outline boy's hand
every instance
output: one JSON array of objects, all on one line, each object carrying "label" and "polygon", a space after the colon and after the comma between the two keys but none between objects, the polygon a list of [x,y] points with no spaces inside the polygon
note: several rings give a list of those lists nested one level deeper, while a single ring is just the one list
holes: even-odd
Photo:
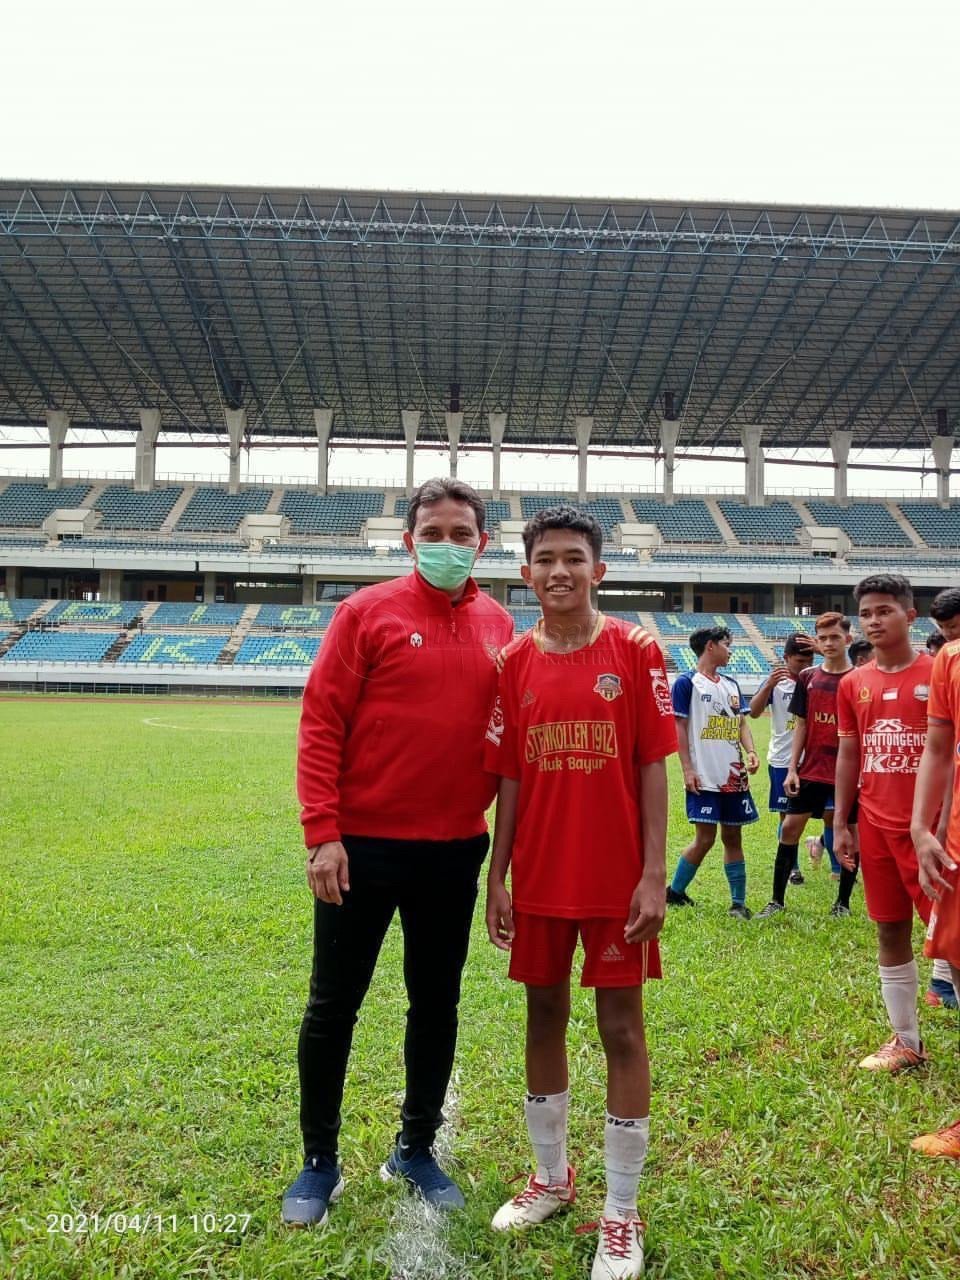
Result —
[{"label": "boy's hand", "polygon": [[774,689],[782,680],[790,678],[790,674],[787,668],[780,664],[772,669],[767,678],[766,683]]},{"label": "boy's hand", "polygon": [[848,872],[852,872],[856,869],[854,836],[849,826],[845,824],[841,825],[834,821],[834,855],[840,863]]},{"label": "boy's hand", "polygon": [[746,752],[746,767],[749,774],[753,775],[759,770],[759,758],[755,750],[751,749]]},{"label": "boy's hand", "polygon": [[632,894],[624,935],[625,941],[629,944],[637,944],[655,939],[661,932],[664,922],[666,906],[665,886],[662,880],[655,881],[647,881],[641,878]]},{"label": "boy's hand", "polygon": [[683,767],[683,774],[685,789],[694,794],[699,794],[701,785],[699,777],[692,767]]},{"label": "boy's hand", "polygon": [[944,849],[941,840],[929,832],[924,832],[920,837],[913,840],[919,867],[919,880],[922,890],[928,898],[938,902],[942,900],[943,891],[952,892],[955,887],[944,878],[942,872],[956,870],[956,865]]},{"label": "boy's hand", "polygon": [[795,769],[789,768],[784,781],[784,790],[788,796],[794,797],[798,794],[800,787],[799,777]]},{"label": "boy's hand", "polygon": [[486,911],[486,921],[489,939],[499,950],[510,951],[515,933],[511,899],[503,881],[488,881]]}]

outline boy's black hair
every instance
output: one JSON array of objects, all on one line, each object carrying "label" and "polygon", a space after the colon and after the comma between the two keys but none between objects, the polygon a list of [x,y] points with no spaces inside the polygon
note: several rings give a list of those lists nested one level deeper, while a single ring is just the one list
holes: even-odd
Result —
[{"label": "boy's black hair", "polygon": [[528,520],[522,532],[522,536],[526,559],[529,565],[535,543],[549,530],[567,530],[583,535],[589,543],[595,562],[601,559],[603,530],[597,520],[587,512],[567,504],[561,504],[540,511]]},{"label": "boy's black hair", "polygon": [[732,638],[732,634],[729,628],[722,626],[700,628],[693,632],[689,639],[690,647],[698,658],[704,653],[708,643],[713,642],[725,641],[730,642]]},{"label": "boy's black hair", "polygon": [[902,575],[889,573],[877,573],[864,578],[855,586],[853,593],[854,599],[858,605],[863,596],[869,594],[877,594],[893,596],[904,609],[911,609],[914,604],[912,587],[908,579]]},{"label": "boy's black hair", "polygon": [[947,643],[947,639],[940,631],[935,631],[927,636],[925,642],[925,647],[928,653],[935,654]]},{"label": "boy's black hair", "polygon": [[798,631],[791,634],[785,640],[783,652],[784,659],[800,653],[813,653],[817,650],[813,640],[807,633]]},{"label": "boy's black hair", "polygon": [[871,655],[873,651],[873,645],[866,639],[860,638],[852,642],[848,649],[848,655],[851,662],[855,665],[860,657]]},{"label": "boy's black hair", "polygon": [[960,614],[960,588],[946,588],[938,593],[934,598],[930,607],[930,615],[936,622],[947,621]]}]

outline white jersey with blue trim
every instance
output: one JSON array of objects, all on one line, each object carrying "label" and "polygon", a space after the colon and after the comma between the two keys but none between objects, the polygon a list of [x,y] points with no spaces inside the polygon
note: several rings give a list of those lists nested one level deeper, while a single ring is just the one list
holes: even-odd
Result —
[{"label": "white jersey with blue trim", "polygon": [[790,713],[789,706],[797,681],[790,677],[781,680],[772,691],[769,702],[772,725],[767,757],[769,765],[776,768],[787,768],[790,764],[796,717]]},{"label": "white jersey with blue trim", "polygon": [[748,790],[749,782],[744,764],[740,740],[743,699],[737,682],[730,677],[719,674],[713,679],[696,670],[678,677],[673,686],[672,696],[675,715],[686,719],[690,757],[693,770],[699,777],[701,790],[717,792],[739,792]]}]

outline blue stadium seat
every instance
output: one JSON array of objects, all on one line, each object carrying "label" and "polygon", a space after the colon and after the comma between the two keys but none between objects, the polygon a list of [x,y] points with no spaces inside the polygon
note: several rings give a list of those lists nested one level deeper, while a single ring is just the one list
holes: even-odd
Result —
[{"label": "blue stadium seat", "polygon": [[701,499],[680,499],[670,506],[655,498],[640,497],[632,499],[633,510],[637,521],[641,523],[652,523],[659,529],[665,542],[721,543],[723,538],[706,504]]},{"label": "blue stadium seat", "polygon": [[609,537],[615,525],[622,523],[625,519],[624,509],[619,499],[613,498],[592,499],[581,502],[567,495],[521,495],[521,512],[524,520],[528,520],[540,511],[559,505],[571,506],[587,512],[595,518],[601,527],[604,537]]},{"label": "blue stadium seat", "polygon": [[227,634],[212,635],[168,634],[145,633],[135,637],[118,658],[119,663],[211,665],[215,663],[229,638]]},{"label": "blue stadium seat", "polygon": [[335,609],[335,605],[319,605],[315,606],[264,604],[260,609],[256,619],[256,626],[288,629],[293,630],[325,630],[329,625]]},{"label": "blue stadium seat", "polygon": [[196,490],[176,524],[178,530],[194,532],[205,531],[235,531],[245,515],[264,512],[273,493],[270,488],[251,488],[242,490],[236,494],[231,494],[225,489],[214,486],[200,486]]},{"label": "blue stadium seat", "polygon": [[718,613],[714,614],[674,612],[655,612],[652,616],[661,636],[665,637],[683,636],[686,640],[695,630],[706,627],[724,626],[729,628],[733,636],[742,636],[746,634],[742,625],[735,615]]},{"label": "blue stadium seat", "polygon": [[146,629],[152,631],[171,626],[182,626],[232,628],[240,621],[246,606],[242,604],[207,604],[166,602],[160,604],[145,625]]},{"label": "blue stadium seat", "polygon": [[[510,502],[503,500],[485,499],[486,516],[485,527],[491,533],[499,526],[502,521],[511,519],[511,511]],[[409,502],[407,497],[395,499],[395,515],[400,518],[406,518]]]},{"label": "blue stadium seat", "polygon": [[[770,661],[755,644],[735,643],[733,648],[730,662],[721,672],[735,676],[741,675],[756,676],[766,676],[772,667]],[[679,672],[693,671],[698,660],[688,645],[671,643],[666,646],[669,655],[674,661]]]},{"label": "blue stadium seat", "polygon": [[313,662],[321,643],[320,637],[288,637],[247,636],[243,641],[234,660],[234,666],[252,665],[271,666],[308,666]]},{"label": "blue stadium seat", "polygon": [[81,624],[85,623],[104,624],[108,623],[118,627],[126,627],[136,618],[143,608],[143,602],[134,601],[105,602],[60,600],[45,617],[45,621],[49,622]]},{"label": "blue stadium seat", "polygon": [[509,610],[514,622],[515,634],[519,635],[533,627],[542,616],[539,609],[519,608],[513,608]]},{"label": "blue stadium seat", "polygon": [[0,599],[0,623],[7,622],[19,622],[28,619],[44,601],[39,599],[18,597],[11,600]]},{"label": "blue stadium seat", "polygon": [[367,518],[382,515],[385,496],[383,492],[363,491],[338,491],[324,495],[305,490],[287,489],[283,496],[279,510],[290,519],[292,532],[301,534],[359,535]]},{"label": "blue stadium seat", "polygon": [[60,508],[76,508],[84,506],[84,500],[91,491],[91,486],[86,483],[69,485],[52,491],[42,484],[27,482],[12,482],[0,495],[0,526],[14,527],[31,526],[39,527],[47,516],[53,511]]},{"label": "blue stadium seat", "polygon": [[796,542],[796,533],[804,525],[792,503],[782,500],[775,500],[763,507],[751,507],[737,499],[721,498],[718,505],[737,539],[742,543],[789,544]]},{"label": "blue stadium seat", "polygon": [[759,629],[764,639],[777,640],[783,640],[790,634],[794,632],[801,632],[813,636],[815,632],[815,619],[811,617],[767,615],[751,615],[754,623]]},{"label": "blue stadium seat", "polygon": [[911,545],[909,537],[881,502],[852,502],[846,507],[825,500],[807,499],[805,504],[818,525],[841,528],[849,537],[855,546],[907,547]]},{"label": "blue stadium seat", "polygon": [[120,633],[84,632],[72,632],[68,631],[52,632],[31,631],[22,636],[0,661],[59,662],[100,662],[119,637]]},{"label": "blue stadium seat", "polygon": [[157,488],[148,493],[141,493],[122,485],[109,485],[95,501],[94,508],[101,513],[100,527],[105,529],[158,530],[183,493],[182,485]]},{"label": "blue stadium seat", "polygon": [[941,509],[935,502],[901,501],[899,505],[900,509],[927,545],[938,547],[960,547],[960,503],[952,501],[947,509]]}]

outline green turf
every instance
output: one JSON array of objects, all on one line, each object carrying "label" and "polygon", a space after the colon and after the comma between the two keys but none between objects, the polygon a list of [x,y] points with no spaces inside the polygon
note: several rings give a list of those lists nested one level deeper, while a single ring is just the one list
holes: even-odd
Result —
[{"label": "green turf", "polygon": [[[296,706],[23,700],[0,705],[0,1273],[20,1279],[86,1277],[389,1277],[382,1256],[400,1191],[376,1178],[395,1127],[403,1005],[397,934],[392,931],[357,1033],[345,1106],[343,1152],[348,1188],[325,1233],[290,1233],[279,1225],[279,1195],[299,1166],[295,1049],[308,972],[310,921],[293,787]],[[647,1017],[655,1083],[651,1156],[641,1190],[641,1210],[648,1223],[648,1274],[657,1277],[956,1277],[960,1166],[911,1156],[908,1138],[960,1114],[957,1020],[940,1009],[922,1016],[934,1064],[928,1074],[891,1080],[857,1072],[856,1060],[886,1037],[872,935],[858,891],[853,919],[828,919],[833,886],[825,869],[791,892],[788,914],[764,924],[730,922],[719,856],[713,854],[692,889],[698,908],[670,915],[663,940],[666,980],[647,989]],[[522,992],[504,978],[504,958],[487,944],[478,919],[464,988],[456,1150],[469,1209],[449,1226],[448,1246],[466,1276],[484,1278],[587,1276],[595,1240],[573,1230],[602,1207],[603,1065],[588,995],[576,994],[570,1040],[572,1071],[571,1159],[579,1168],[581,1195],[572,1214],[518,1240],[492,1235],[487,1221],[529,1159],[522,1121]],[[766,902],[775,823],[767,814],[746,836],[752,907]],[[673,865],[687,830],[674,768],[669,862]],[[100,1230],[48,1231],[49,1215],[101,1214]],[[153,1215],[148,1231],[102,1229],[108,1213]],[[251,1215],[243,1233],[234,1216]]]}]

